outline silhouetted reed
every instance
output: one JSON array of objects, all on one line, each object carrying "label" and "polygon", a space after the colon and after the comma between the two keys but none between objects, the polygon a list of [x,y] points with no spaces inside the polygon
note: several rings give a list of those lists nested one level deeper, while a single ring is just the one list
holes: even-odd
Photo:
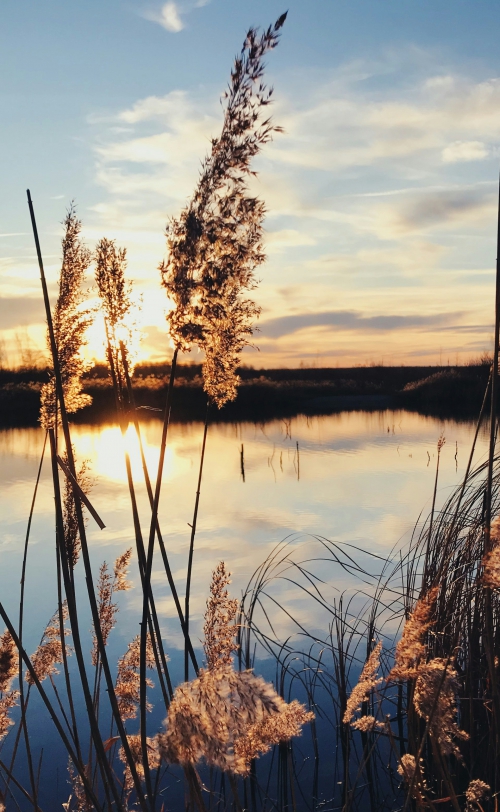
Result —
[{"label": "silhouetted reed", "polygon": [[[81,378],[85,368],[85,364],[80,353],[85,343],[85,334],[93,319],[93,314],[90,309],[83,306],[86,298],[83,288],[87,271],[91,261],[91,254],[82,241],[80,236],[82,225],[76,214],[76,209],[72,203],[64,222],[65,231],[62,243],[62,264],[59,277],[59,290],[53,317],[54,336],[57,349],[57,358],[64,392],[66,411],[71,414],[92,402],[90,396],[82,392]],[[57,420],[57,398],[55,377],[52,371],[50,380],[42,386],[40,396],[41,400],[40,423],[44,428],[55,427]]]}]

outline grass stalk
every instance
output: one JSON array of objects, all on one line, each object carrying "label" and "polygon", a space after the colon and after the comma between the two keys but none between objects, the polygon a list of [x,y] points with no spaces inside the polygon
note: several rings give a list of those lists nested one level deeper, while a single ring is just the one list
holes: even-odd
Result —
[{"label": "grass stalk", "polygon": [[[198,665],[189,635],[187,634],[184,616],[176,587],[172,573],[160,527],[158,516],[156,517],[156,533],[165,571],[178,616],[181,627],[186,643],[194,670],[198,672]],[[137,418],[137,413],[135,399],[131,382],[126,355],[125,348],[122,342],[120,342],[121,348],[122,359],[130,405],[132,413],[134,426],[138,440],[143,471],[147,491],[152,512],[154,505],[154,497],[144,452],[139,422]],[[173,385],[174,378],[171,376],[169,387]]]},{"label": "grass stalk", "polygon": [[[150,806],[146,802],[134,760],[132,756],[125,729],[119,713],[113,682],[99,623],[99,616],[96,598],[94,591],[92,572],[79,493],[75,489],[75,510],[77,517],[82,556],[85,571],[87,591],[98,645],[103,666],[110,703],[117,728],[131,773],[138,800],[146,811]],[[34,211],[29,190],[27,195],[37,254],[48,328],[56,385],[56,389],[68,461],[68,468],[76,480],[76,472],[65,404],[64,395],[46,282]],[[69,580],[65,585],[72,630],[82,684],[94,741],[104,770],[108,767],[94,716],[91,696],[80,646],[76,609]],[[108,782],[113,792],[118,809],[123,808],[116,792],[114,781],[110,773]],[[66,561],[62,574],[69,577],[69,569]],[[64,533],[61,514],[60,538],[63,543]],[[64,542],[59,549],[64,550]],[[54,458],[53,465],[57,462]]]},{"label": "grass stalk", "polygon": [[[494,349],[492,367],[489,449],[485,501],[484,534],[484,555],[491,551],[492,493],[497,421],[498,377],[500,325],[500,181],[499,183],[498,215],[497,226],[497,247],[495,307]],[[497,668],[495,662],[492,597],[490,587],[486,586],[484,590],[485,618],[485,647],[488,664],[493,702],[493,726],[494,736],[493,747],[495,770],[495,780],[498,774],[498,761],[500,745],[500,697],[498,692],[497,675]]]},{"label": "grass stalk", "polygon": [[[201,487],[208,429],[209,421],[210,403],[208,400],[206,412],[201,450],[196,495],[191,530],[189,551],[186,582],[185,607],[185,612],[184,612],[186,631],[188,635],[189,633],[190,596],[195,537],[197,525]],[[189,678],[189,664],[188,649],[186,644],[184,656],[185,680],[187,682]]]},{"label": "grass stalk", "polygon": [[87,778],[86,772],[71,744],[43,687],[39,680],[28,656],[19,639],[2,603],[0,601],[0,615],[8,630],[38,691],[43,703],[52,719],[60,737],[83,783],[86,792],[89,798],[94,805],[97,812],[102,812],[102,807],[91,786]]}]

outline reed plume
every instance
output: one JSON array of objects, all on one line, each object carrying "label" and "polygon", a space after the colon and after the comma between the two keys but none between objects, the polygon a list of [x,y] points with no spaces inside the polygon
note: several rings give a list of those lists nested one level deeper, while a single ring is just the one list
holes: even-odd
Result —
[{"label": "reed plume", "polygon": [[0,694],[8,691],[12,681],[18,673],[18,660],[16,647],[13,638],[7,629],[0,638]]},{"label": "reed plume", "polygon": [[3,694],[0,698],[0,742],[5,738],[10,728],[14,723],[9,714],[13,707],[17,706],[17,699],[19,695],[19,691],[15,690]]},{"label": "reed plume", "polygon": [[[140,661],[140,635],[137,635],[128,645],[126,653],[118,660],[117,676],[115,690],[120,715],[123,720],[135,718],[138,710],[140,699],[140,679],[139,675]],[[147,635],[146,666],[152,670],[156,665],[150,636]],[[146,679],[147,686],[154,687],[151,679]],[[147,710],[151,710],[151,705],[147,702]]]},{"label": "reed plume", "polygon": [[413,703],[417,712],[428,724],[430,737],[439,745],[441,752],[447,755],[452,754],[461,760],[461,754],[455,739],[466,741],[469,737],[467,733],[459,729],[456,720],[457,711],[456,704],[456,697],[458,689],[457,680],[457,671],[445,660],[441,658],[434,658],[427,663],[419,665],[413,698]]},{"label": "reed plume", "polygon": [[222,560],[213,572],[210,587],[210,595],[207,601],[204,626],[204,646],[207,668],[211,670],[232,664],[232,654],[237,648],[235,637],[238,627],[235,621],[239,603],[237,599],[230,599],[227,587],[230,583],[230,574],[226,570],[225,564]]},{"label": "reed plume", "polygon": [[18,660],[16,647],[13,639],[7,629],[0,638],[0,743],[7,734],[9,728],[13,723],[9,716],[9,712],[17,703],[19,692],[10,690],[12,681],[18,674]]},{"label": "reed plume", "polygon": [[471,780],[465,793],[466,801],[467,801],[466,812],[468,812],[478,808],[481,809],[480,803],[488,799],[491,793],[491,787],[483,781],[478,779]]},{"label": "reed plume", "polygon": [[131,294],[132,288],[131,282],[126,280],[125,273],[127,266],[126,249],[117,247],[114,240],[102,238],[97,245],[94,254],[96,267],[95,276],[98,292],[104,311],[108,358],[113,376],[117,375],[119,389],[123,389],[125,377],[123,369],[120,348],[120,340],[124,345],[125,351],[130,370],[132,370],[132,359],[130,355],[133,327],[131,318],[132,304]]},{"label": "reed plume", "polygon": [[69,797],[67,802],[62,803],[62,807],[68,812],[91,812],[92,808],[89,800],[86,794],[84,785],[80,776],[75,769],[70,758],[68,764],[69,783],[71,783],[72,788],[72,792]]},{"label": "reed plume", "polygon": [[[56,610],[45,629],[41,642],[32,656],[31,661],[33,668],[38,679],[41,682],[47,678],[59,673],[56,667],[57,664],[63,663],[63,646],[65,646],[66,654],[69,654],[71,649],[61,639],[59,619],[59,610]],[[66,600],[62,605],[62,612],[63,622],[67,620],[68,616],[68,610]],[[34,681],[31,674],[28,670],[25,675],[25,679],[29,685],[33,685]],[[71,631],[64,629],[64,636],[69,636]]]},{"label": "reed plume", "polygon": [[171,336],[176,349],[188,352],[194,343],[204,352],[203,375],[205,392],[218,407],[235,398],[239,379],[236,372],[240,354],[253,332],[252,321],[260,314],[260,308],[244,294],[257,286],[254,269],[265,260],[262,244],[262,224],[265,212],[264,204],[249,193],[248,180],[252,174],[251,161],[280,128],[273,125],[270,118],[262,119],[262,112],[271,103],[272,90],[263,85],[264,55],[277,45],[286,14],[260,36],[253,28],[248,31],[241,53],[235,60],[228,89],[223,98],[224,117],[221,135],[213,139],[210,153],[205,159],[193,197],[178,219],[172,219],[167,228],[168,259],[160,264],[162,283],[174,306],[167,316]]},{"label": "reed plume", "polygon": [[[73,570],[79,559],[81,544],[78,526],[78,520],[73,485],[69,479],[65,476],[63,493],[62,506],[64,533],[64,539],[68,561]],[[85,494],[89,493],[93,484],[92,480],[88,475],[88,462],[84,459],[76,473],[76,478],[79,486]],[[64,464],[68,465],[68,458],[66,450],[62,456]],[[86,515],[83,521],[87,521]]]},{"label": "reed plume", "polygon": [[[84,245],[80,237],[81,221],[77,218],[75,206],[71,204],[64,222],[65,232],[62,242],[62,263],[59,280],[59,293],[53,316],[53,325],[59,365],[65,401],[66,411],[72,413],[90,404],[92,399],[89,395],[83,393],[81,379],[86,367],[80,352],[85,344],[85,332],[92,322],[93,316],[91,310],[82,306],[86,298],[82,288],[91,259],[91,253]],[[54,374],[42,387],[41,394],[40,424],[46,429],[56,427],[57,401]]]},{"label": "reed plume", "polygon": [[395,663],[387,679],[392,680],[401,679],[405,680],[416,676],[418,672],[418,666],[421,659],[425,658],[427,651],[424,641],[426,633],[432,625],[432,616],[439,588],[435,586],[424,596],[418,600],[413,611],[406,621],[402,635],[396,646]]},{"label": "reed plume", "polygon": [[490,534],[490,551],[483,557],[482,564],[484,570],[483,575],[483,581],[484,585],[490,588],[500,588],[500,517],[498,517],[491,523]]},{"label": "reed plume", "polygon": [[[132,756],[139,778],[144,781],[145,773],[142,752],[141,735],[129,735],[127,738]],[[159,747],[158,736],[146,738],[147,743],[148,761],[150,770],[159,769],[161,762],[161,757]],[[119,758],[125,765],[123,781],[123,791],[127,799],[134,786],[131,774],[123,748],[119,748]]]},{"label": "reed plume", "polygon": [[365,732],[379,725],[373,716],[364,716],[360,719],[354,720],[355,714],[361,710],[361,705],[368,701],[372,692],[383,680],[377,676],[380,665],[380,656],[383,644],[379,641],[371,652],[362,669],[358,682],[352,691],[347,702],[343,718],[343,722],[350,725],[354,728]]},{"label": "reed plume", "polygon": [[[112,575],[109,571],[107,563],[103,562],[100,568],[97,590],[98,609],[100,625],[104,645],[107,645],[109,635],[115,624],[118,607],[112,600],[114,593],[121,591],[127,591],[131,586],[126,578],[133,548],[129,549],[116,559]],[[92,655],[92,664],[97,666],[99,652],[97,639],[93,628],[92,631],[93,642]]]},{"label": "reed plume", "polygon": [[194,765],[203,759],[207,764],[238,775],[248,775],[252,759],[265,752],[274,744],[299,734],[303,724],[314,717],[297,701],[289,705],[278,695],[272,685],[248,670],[240,672],[234,670],[231,655],[236,648],[234,638],[237,628],[235,620],[239,602],[229,598],[226,586],[231,582],[222,561],[214,571],[205,618],[207,669],[200,669],[198,678],[177,687],[170,705],[166,722],[166,733],[160,736],[160,747],[163,757],[171,763]]}]

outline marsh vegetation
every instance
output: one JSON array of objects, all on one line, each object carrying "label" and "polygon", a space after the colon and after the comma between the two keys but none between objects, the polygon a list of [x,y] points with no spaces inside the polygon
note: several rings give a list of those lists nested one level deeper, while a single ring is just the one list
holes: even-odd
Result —
[{"label": "marsh vegetation", "polygon": [[[251,573],[240,601],[229,594],[231,561],[218,563],[213,572],[205,613],[203,659],[192,635],[192,584],[197,565],[197,532],[209,429],[217,410],[236,398],[241,350],[250,341],[259,309],[250,296],[256,285],[255,270],[264,260],[262,241],[263,204],[248,191],[253,159],[278,129],[266,115],[272,93],[263,83],[264,55],[276,47],[286,15],[261,34],[251,28],[236,60],[223,104],[224,116],[220,137],[213,139],[190,203],[167,227],[167,257],[160,265],[160,281],[172,306],[166,318],[174,349],[165,394],[156,470],[151,470],[145,455],[134,380],[134,324],[126,249],[103,237],[91,253],[81,240],[81,224],[72,206],[64,223],[59,294],[54,310],[50,307],[32,200],[28,196],[47,317],[51,370],[41,389],[40,429],[51,470],[55,510],[54,611],[31,655],[25,645],[27,575],[30,567],[30,535],[42,462],[35,482],[24,547],[18,617],[0,607],[5,630],[0,639],[0,738],[10,743],[0,756],[2,807],[42,809],[44,762],[32,746],[33,695],[44,705],[63,746],[70,788],[65,810],[168,810],[183,804],[187,810],[317,810],[498,810],[500,739],[499,649],[500,645],[500,544],[498,462],[495,455],[498,357],[498,316],[494,357],[478,424],[478,432],[490,411],[488,459],[476,466],[474,441],[462,483],[440,510],[436,500],[445,435],[436,439],[434,492],[430,514],[406,546],[385,557],[317,535],[314,551],[297,553],[289,541],[280,542]],[[85,274],[92,264],[105,325],[107,362],[124,454],[123,461],[134,535],[112,564],[96,562],[88,541],[88,521],[104,529],[86,460],[77,458],[69,417],[89,404],[80,352],[92,314],[82,295]],[[201,382],[206,399],[187,556],[182,572],[173,568],[164,528],[169,518],[160,509],[179,351],[202,350]],[[134,565],[138,572],[137,629],[116,663],[109,656],[111,635],[119,620],[119,593],[129,591],[129,570]],[[173,678],[168,638],[162,626],[155,561],[160,563],[182,646],[181,677]],[[350,593],[332,596],[318,570],[334,564],[351,579]],[[135,433],[146,499],[139,510],[138,483],[125,438]],[[257,652],[274,663],[273,683],[255,672]],[[294,611],[273,591],[275,583],[285,584],[294,594]],[[151,724],[153,677],[163,725]],[[308,627],[305,606],[311,604],[326,622]],[[281,639],[277,620],[283,613],[296,633]],[[91,632],[83,628],[81,607],[85,600],[91,615]],[[170,785],[182,781],[183,801]],[[293,465],[300,480],[299,445]],[[21,761],[28,780],[18,778]]]}]

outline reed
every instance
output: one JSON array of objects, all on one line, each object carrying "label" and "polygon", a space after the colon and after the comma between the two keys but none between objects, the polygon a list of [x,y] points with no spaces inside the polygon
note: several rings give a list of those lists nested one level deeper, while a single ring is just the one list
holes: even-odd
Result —
[{"label": "reed", "polygon": [[[72,791],[65,810],[164,810],[168,804],[168,783],[182,772],[188,810],[341,810],[345,812],[413,810],[498,811],[500,740],[500,460],[496,452],[500,293],[499,265],[494,357],[476,436],[490,400],[490,444],[488,462],[473,467],[473,447],[463,483],[440,510],[437,506],[439,466],[444,437],[439,438],[432,507],[423,529],[386,559],[318,536],[301,545],[294,537],[281,542],[254,572],[240,601],[229,596],[230,577],[222,561],[213,574],[204,625],[204,666],[200,668],[190,635],[190,600],[201,489],[210,411],[235,398],[241,351],[251,338],[259,308],[248,295],[256,286],[255,270],[264,260],[262,240],[263,203],[252,196],[248,185],[254,157],[278,129],[264,113],[273,93],[263,85],[264,55],[277,45],[286,14],[262,34],[251,28],[231,74],[221,134],[214,138],[190,203],[167,227],[168,258],[160,266],[162,284],[174,305],[166,318],[174,347],[155,482],[148,473],[131,379],[131,286],[126,277],[126,251],[107,238],[100,239],[93,257],[105,318],[108,363],[115,393],[117,419],[124,437],[131,421],[139,439],[149,510],[141,519],[129,453],[124,457],[134,530],[142,609],[140,628],[114,668],[108,660],[108,643],[118,616],[117,593],[126,590],[131,548],[118,557],[111,572],[104,561],[95,579],[86,532],[86,512],[103,526],[89,498],[89,479],[84,465],[77,469],[68,414],[87,403],[81,389],[81,348],[92,313],[84,307],[82,285],[92,257],[80,239],[81,225],[72,206],[66,217],[58,300],[51,311],[32,201],[28,196],[46,310],[52,370],[42,392],[41,424],[49,441],[55,512],[57,608],[31,658],[24,649],[25,588],[30,530],[41,466],[38,472],[25,541],[18,631],[0,602],[0,615],[7,629],[0,638],[0,740],[13,725],[12,710],[20,701],[20,720],[10,765],[0,759],[8,799],[41,810],[39,773],[31,747],[28,720],[30,692],[38,692],[67,752]],[[207,407],[186,570],[184,609],[160,528],[160,496],[178,354],[196,346],[204,353],[203,376]],[[174,686],[151,580],[157,542],[184,639],[184,683]],[[323,621],[313,633],[282,596],[282,586],[298,591]],[[152,669],[156,669],[167,721],[160,733],[148,724]],[[93,625],[88,650],[78,614],[82,569]],[[332,596],[321,573],[327,565],[337,567],[351,584],[344,594]],[[256,652],[267,655],[275,665],[274,684],[255,674]],[[30,789],[25,788],[16,775],[17,751],[23,734]],[[283,619],[293,631],[283,640],[276,629]],[[75,696],[78,691],[86,712],[77,718]],[[70,673],[69,654],[77,663]]]}]

